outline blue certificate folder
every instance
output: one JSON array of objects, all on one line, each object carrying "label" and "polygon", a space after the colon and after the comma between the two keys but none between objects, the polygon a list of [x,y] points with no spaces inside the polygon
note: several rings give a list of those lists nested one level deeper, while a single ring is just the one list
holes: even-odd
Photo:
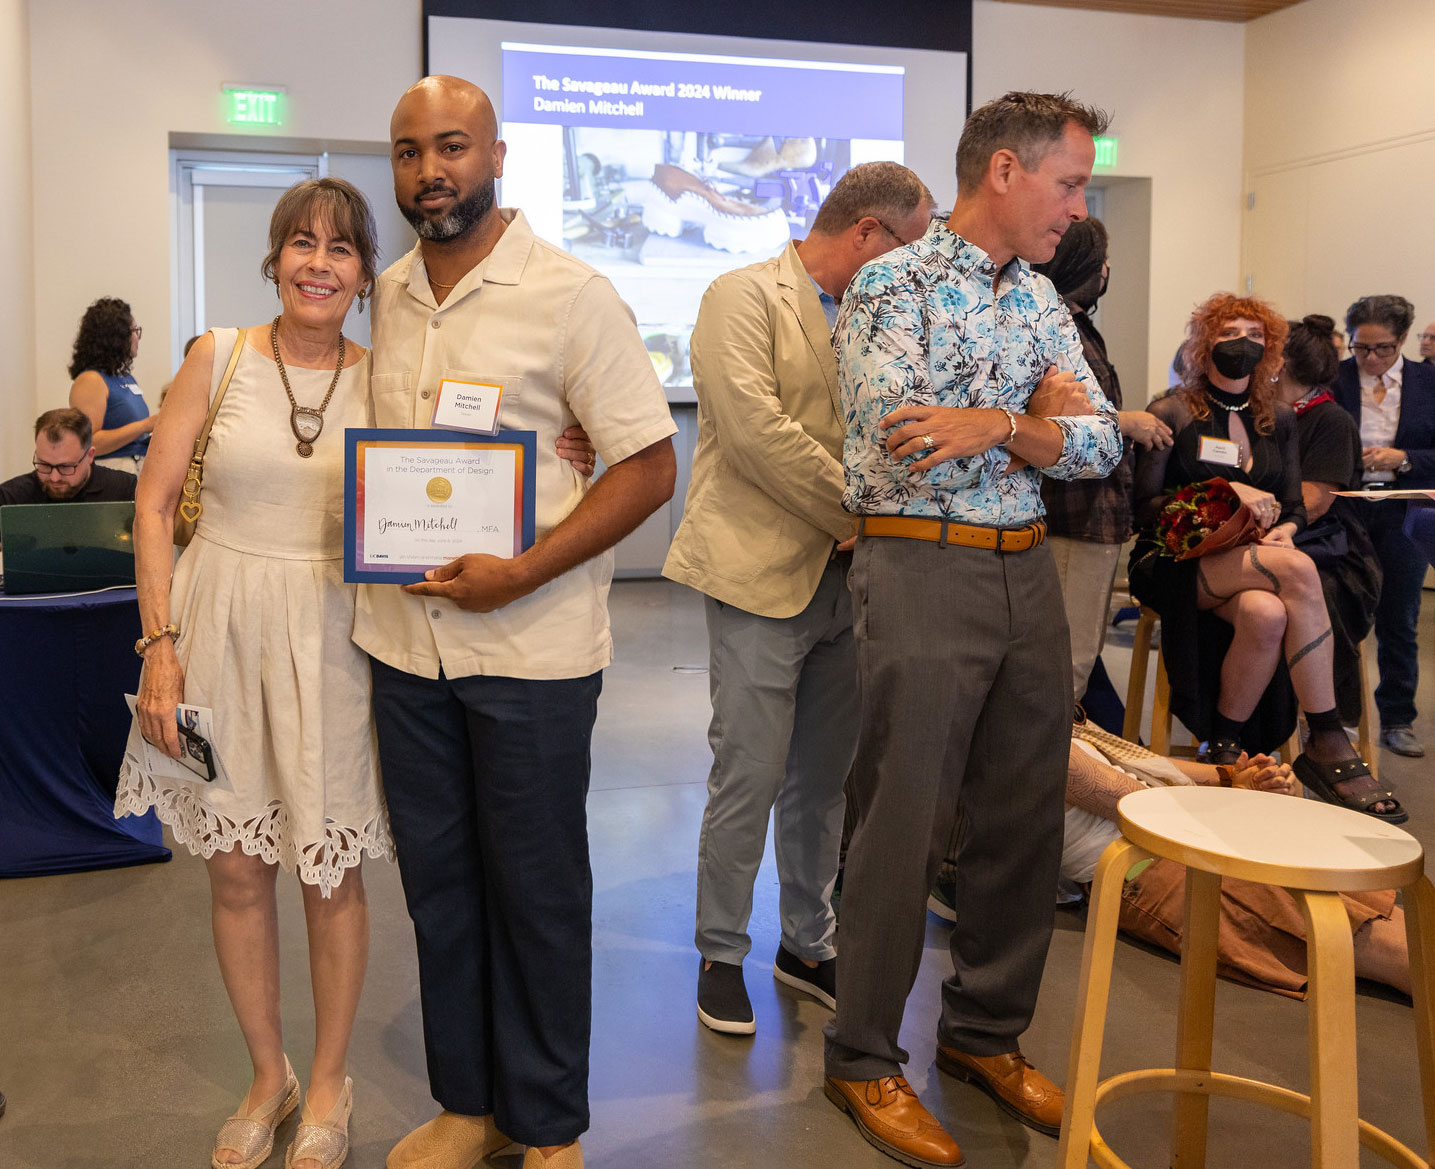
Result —
[{"label": "blue certificate folder", "polygon": [[[405,584],[423,580],[426,571],[468,552],[484,551],[515,556],[533,545],[535,539],[536,431],[502,431],[492,436],[478,436],[472,433],[438,429],[349,428],[345,430],[344,580],[350,582]],[[451,450],[490,450],[510,454],[515,460],[516,477],[514,507],[513,546],[499,551],[477,547],[463,548],[438,563],[395,563],[366,554],[364,533],[365,463],[369,452],[395,448],[411,448],[417,455],[439,456]],[[439,479],[444,489],[455,490],[446,479]],[[439,495],[431,493],[429,498],[439,502]]]}]

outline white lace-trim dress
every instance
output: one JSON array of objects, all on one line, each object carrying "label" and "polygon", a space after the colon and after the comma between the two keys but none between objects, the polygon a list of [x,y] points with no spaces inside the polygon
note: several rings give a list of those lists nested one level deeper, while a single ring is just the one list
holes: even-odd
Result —
[{"label": "white lace-trim dress", "polygon": [[[299,457],[289,423],[289,405],[272,360],[247,345],[239,361],[212,430],[205,458],[203,509],[194,538],[175,566],[170,618],[179,624],[176,652],[185,672],[185,702],[214,709],[214,747],[223,772],[214,783],[178,781],[146,772],[143,758],[127,751],[116,794],[115,815],[139,814],[153,807],[179,842],[206,858],[235,847],[281,866],[328,894],[364,855],[393,860],[393,844],[380,787],[367,658],[351,641],[356,590],[342,581],[343,429],[368,424],[368,356],[342,373],[311,458]],[[333,372],[290,368],[289,379],[299,404],[318,408]],[[234,344],[236,331],[216,329],[213,394]]]}]

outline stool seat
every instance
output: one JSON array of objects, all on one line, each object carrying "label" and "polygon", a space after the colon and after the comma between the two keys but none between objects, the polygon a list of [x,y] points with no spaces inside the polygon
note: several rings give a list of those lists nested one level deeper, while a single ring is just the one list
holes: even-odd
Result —
[{"label": "stool seat", "polygon": [[1402,829],[1359,813],[1326,803],[1262,791],[1194,786],[1153,788],[1127,794],[1118,804],[1118,821],[1123,836],[1149,852],[1210,873],[1289,888],[1331,892],[1371,891],[1406,887],[1420,878],[1424,867],[1421,843]]}]

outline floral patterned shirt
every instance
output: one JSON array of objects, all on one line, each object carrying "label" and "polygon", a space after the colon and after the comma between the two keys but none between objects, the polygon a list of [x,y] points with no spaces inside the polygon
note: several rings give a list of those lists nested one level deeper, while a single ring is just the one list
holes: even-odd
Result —
[{"label": "floral patterned shirt", "polygon": [[[844,296],[835,334],[844,419],[845,508],[856,514],[902,514],[1005,527],[1024,525],[1044,515],[1039,474],[1062,480],[1105,477],[1118,464],[1123,450],[1115,413],[1082,356],[1082,345],[1069,312],[1050,283],[1017,258],[1001,270],[1001,295],[994,294],[995,263],[984,252],[936,221],[923,238],[863,266]],[[1064,433],[1063,451],[1055,464],[1040,471],[1029,466],[1005,476],[1010,457],[1002,444],[976,456],[950,459],[915,477],[907,467],[920,456],[896,458],[887,451],[879,420],[904,404],[1021,411],[1051,366],[1075,372],[1097,411],[1093,415],[1052,419]]]}]

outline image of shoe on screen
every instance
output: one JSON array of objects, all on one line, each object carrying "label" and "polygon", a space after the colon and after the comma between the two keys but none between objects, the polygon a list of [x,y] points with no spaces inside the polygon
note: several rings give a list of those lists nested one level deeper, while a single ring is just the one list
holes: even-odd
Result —
[{"label": "image of shoe on screen", "polygon": [[[1300,798],[1301,786],[1289,767],[1263,755],[1240,755],[1231,763],[1219,767],[1187,759],[1166,759],[1086,722],[1073,726],[1066,783],[1062,876],[1080,885],[1090,885],[1099,855],[1121,835],[1115,822],[1117,802],[1125,795],[1148,787],[1198,784],[1268,791]],[[1297,901],[1283,888],[1226,877],[1222,882],[1218,969],[1224,977],[1287,996],[1304,998],[1307,986],[1306,926]],[[1394,890],[1340,895],[1353,932],[1355,975],[1411,994],[1411,978],[1403,912],[1395,903]],[[1143,941],[1179,956],[1184,925],[1185,866],[1158,857],[1127,879],[1120,908],[1119,929]]]},{"label": "image of shoe on screen", "polygon": [[[1135,522],[1139,535],[1129,561],[1131,595],[1161,617],[1162,653],[1171,685],[1171,710],[1198,740],[1208,740],[1207,761],[1228,764],[1243,752],[1268,753],[1283,745],[1295,730],[1298,701],[1311,735],[1293,765],[1297,777],[1322,798],[1397,824],[1409,818],[1389,789],[1378,784],[1349,741],[1336,708],[1333,678],[1333,633],[1318,572],[1311,558],[1295,546],[1294,538],[1306,525],[1295,414],[1276,399],[1274,381],[1288,329],[1285,319],[1265,300],[1218,292],[1194,310],[1183,352],[1186,370],[1181,386],[1148,406],[1174,433],[1172,447],[1138,451],[1134,487]],[[1215,532],[1218,512],[1205,495],[1231,492],[1251,521],[1240,542],[1197,556],[1185,545],[1184,526],[1198,520]]]},{"label": "image of shoe on screen", "polygon": [[1334,320],[1317,313],[1290,323],[1276,388],[1278,399],[1295,411],[1307,525],[1295,537],[1296,546],[1311,558],[1319,573],[1332,630],[1335,695],[1343,726],[1356,726],[1364,705],[1359,666],[1359,646],[1371,629],[1381,588],[1381,568],[1360,515],[1359,500],[1335,497],[1334,492],[1358,489],[1361,476],[1361,441],[1355,423],[1329,392],[1340,364],[1333,339]]},{"label": "image of shoe on screen", "polygon": [[93,427],[96,456],[100,465],[139,474],[155,422],[140,388],[130,373],[143,333],[126,301],[106,296],[89,305],[80,322],[68,371],[72,382],[68,403],[88,416]]},{"label": "image of shoe on screen", "polygon": [[[1356,421],[1362,444],[1362,488],[1373,490],[1435,488],[1435,367],[1402,356],[1414,318],[1414,305],[1402,295],[1368,295],[1350,305],[1345,315],[1352,356],[1341,362],[1332,393]],[[1418,626],[1427,562],[1404,532],[1406,504],[1401,500],[1363,500],[1356,501],[1384,575],[1375,620],[1379,682],[1375,691],[1383,748],[1405,757],[1422,757],[1425,749],[1413,729],[1419,678]]]},{"label": "image of shoe on screen", "polygon": [[90,418],[72,407],[46,411],[36,420],[33,470],[0,483],[0,505],[70,502],[120,502],[134,500],[137,479],[134,474],[96,465]]}]

